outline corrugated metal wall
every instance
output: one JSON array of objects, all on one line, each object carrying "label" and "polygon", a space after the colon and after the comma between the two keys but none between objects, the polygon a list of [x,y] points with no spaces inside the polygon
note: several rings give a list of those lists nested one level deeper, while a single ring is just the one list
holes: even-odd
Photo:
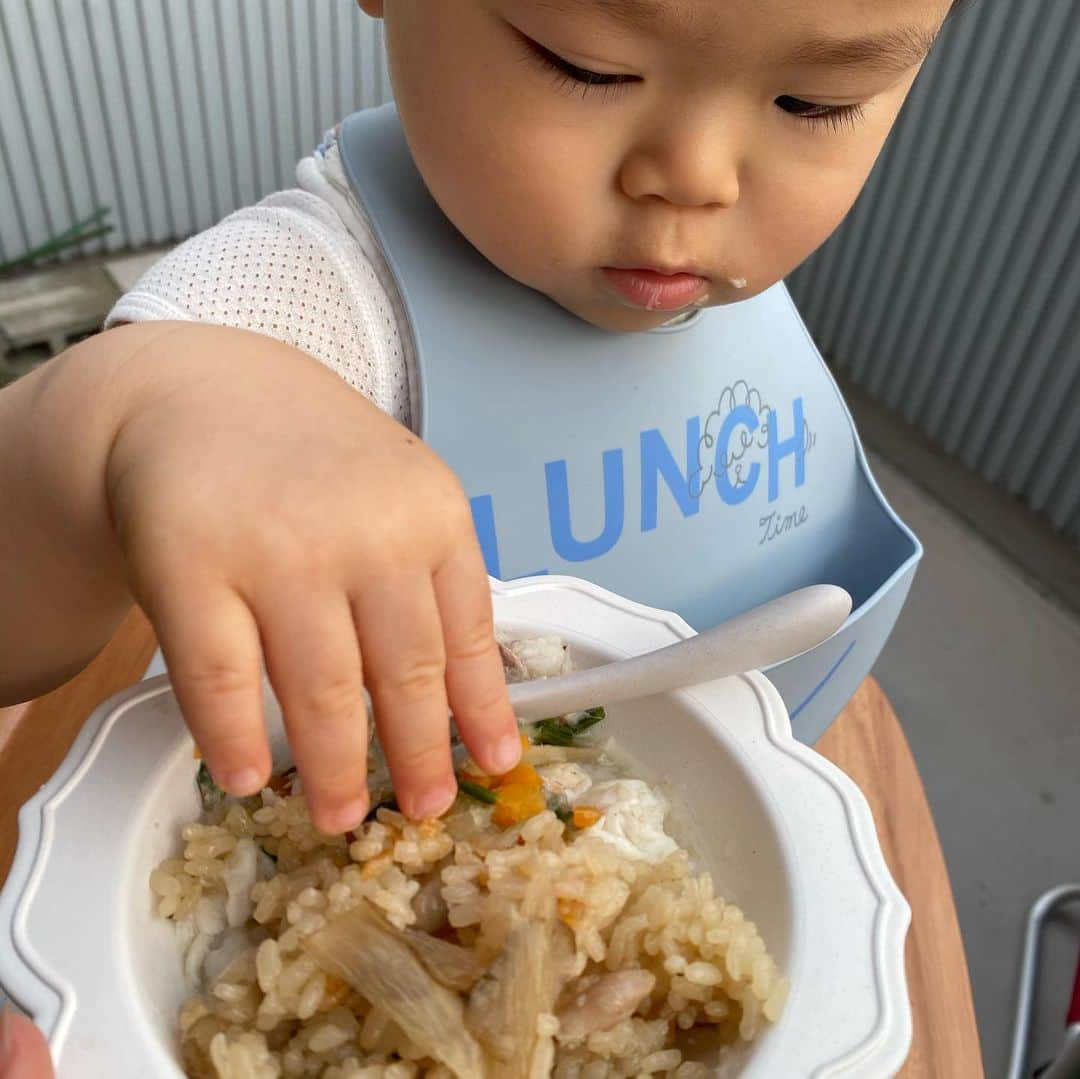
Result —
[{"label": "corrugated metal wall", "polygon": [[0,0],[0,262],[42,242],[102,205],[113,207],[110,248],[140,247],[182,237],[211,225],[231,210],[291,183],[296,161],[316,146],[324,130],[356,107],[380,102],[389,96],[378,24],[362,16],[352,0]]},{"label": "corrugated metal wall", "polygon": [[[863,196],[835,237],[790,282],[821,349],[839,370],[996,484],[1026,500],[1061,530],[1080,537],[1080,123],[1080,0],[968,0],[968,9],[949,26],[924,72]],[[324,129],[352,109],[390,96],[377,26],[360,15],[353,0],[0,0],[0,262],[44,240],[102,204],[114,207],[111,248],[139,247],[185,236],[270,191],[290,184],[295,161],[315,145]]]},{"label": "corrugated metal wall", "polygon": [[1060,530],[1080,538],[1080,4],[1074,0],[975,0],[947,28],[913,93],[867,187],[845,224],[789,283],[822,351],[841,372],[999,487],[1022,498]]}]

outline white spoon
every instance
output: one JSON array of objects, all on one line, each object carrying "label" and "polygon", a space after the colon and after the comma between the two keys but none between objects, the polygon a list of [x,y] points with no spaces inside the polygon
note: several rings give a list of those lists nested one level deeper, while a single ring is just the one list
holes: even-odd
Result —
[{"label": "white spoon", "polygon": [[852,599],[844,589],[831,585],[815,585],[791,592],[672,645],[645,654],[554,677],[514,683],[508,687],[511,704],[520,720],[537,720],[682,688],[778,663],[804,653],[825,640],[838,630],[851,611]]},{"label": "white spoon", "polygon": [[[828,638],[841,627],[852,607],[851,597],[844,589],[831,585],[816,585],[791,592],[672,645],[645,654],[553,677],[515,683],[508,687],[510,701],[519,720],[530,721],[557,716],[682,688],[778,663],[804,653]],[[369,785],[374,804],[390,793],[389,773],[371,722],[372,752],[369,758]],[[458,757],[465,752],[456,724],[451,727],[451,746]]]}]

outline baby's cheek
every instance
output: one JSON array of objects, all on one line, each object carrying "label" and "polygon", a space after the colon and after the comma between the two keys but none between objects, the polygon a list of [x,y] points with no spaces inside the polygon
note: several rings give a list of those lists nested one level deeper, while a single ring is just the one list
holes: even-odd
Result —
[{"label": "baby's cheek", "polygon": [[550,294],[566,287],[568,278],[575,278],[602,253],[594,249],[596,229],[574,201],[573,192],[544,185],[518,174],[516,186],[507,185],[488,191],[488,197],[476,206],[472,221],[472,242],[501,270],[522,283]]},{"label": "baby's cheek", "polygon": [[835,230],[843,220],[861,190],[861,178],[853,176],[839,176],[831,178],[820,176],[806,180],[806,186],[795,186],[773,201],[773,209],[760,217],[745,273],[751,286],[766,281],[771,282],[783,278],[814,252]]}]

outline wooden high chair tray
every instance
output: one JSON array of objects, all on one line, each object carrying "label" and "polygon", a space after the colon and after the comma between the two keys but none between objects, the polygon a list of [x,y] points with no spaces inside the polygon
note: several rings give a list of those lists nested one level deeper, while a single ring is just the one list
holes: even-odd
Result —
[{"label": "wooden high chair tray", "polygon": [[[907,978],[913,1013],[913,1041],[908,1060],[899,1074],[904,1079],[939,1079],[946,1076],[979,1079],[984,1076],[968,972],[948,875],[921,779],[895,713],[877,682],[869,677],[815,748],[856,780],[871,806],[886,861],[912,908],[912,924],[907,943]],[[56,691],[28,705],[0,711],[0,883],[6,878],[17,845],[17,810],[60,764],[83,722],[97,705],[142,676],[157,646],[143,613],[134,609],[104,651],[76,678]]]}]

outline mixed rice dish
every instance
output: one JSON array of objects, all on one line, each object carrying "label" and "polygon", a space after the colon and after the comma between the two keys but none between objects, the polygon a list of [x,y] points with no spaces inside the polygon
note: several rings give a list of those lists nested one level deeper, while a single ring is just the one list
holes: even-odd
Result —
[{"label": "mixed rice dish", "polygon": [[[669,806],[660,790],[636,777],[602,736],[602,708],[523,727],[523,762],[506,776],[486,776],[468,759],[458,760],[459,799],[442,819],[412,823],[396,811],[384,766],[375,751],[369,783],[376,808],[357,832],[325,836],[312,827],[296,773],[278,774],[259,797],[224,797],[201,766],[198,779],[205,813],[182,829],[183,855],[161,863],[149,877],[157,913],[174,921],[192,994],[180,1009],[179,1030],[183,1065],[192,1079],[270,1079],[317,1076],[327,1079],[600,1079],[646,1075],[700,1079],[709,1069],[686,1056],[693,1046],[751,1040],[781,1013],[788,986],[755,926],[739,908],[714,893],[712,881],[664,828]],[[570,667],[566,649],[557,637],[501,641],[508,680],[555,675]]]}]

